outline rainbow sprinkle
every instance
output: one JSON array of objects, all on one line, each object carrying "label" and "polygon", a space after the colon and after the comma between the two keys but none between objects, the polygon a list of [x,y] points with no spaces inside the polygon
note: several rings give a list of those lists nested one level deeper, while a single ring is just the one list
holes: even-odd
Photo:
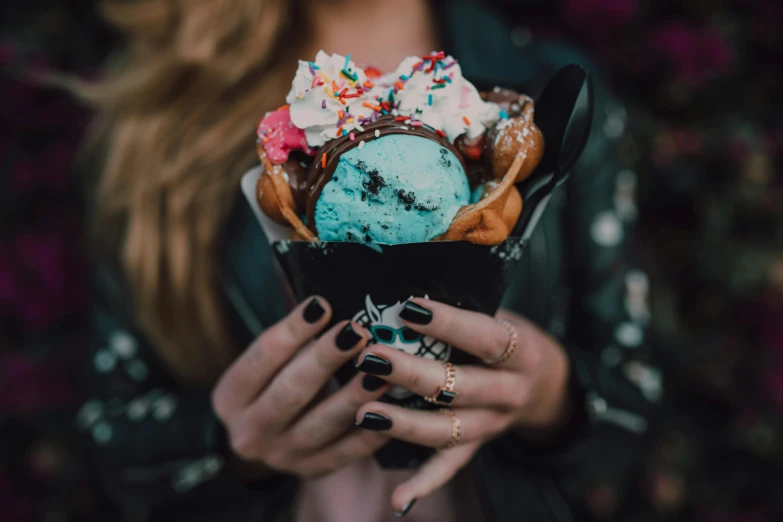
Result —
[{"label": "rainbow sprinkle", "polygon": [[431,93],[429,94],[428,95],[428,105],[431,106],[432,106],[433,102],[433,98]]},{"label": "rainbow sprinkle", "polygon": [[344,69],[348,69],[351,57],[351,54],[347,54],[346,58],[345,56]]},{"label": "rainbow sprinkle", "polygon": [[340,71],[346,78],[347,78],[355,82],[358,81],[358,75],[344,68]]},{"label": "rainbow sprinkle", "polygon": [[325,168],[326,166],[327,161],[327,157],[326,153],[323,153],[322,155],[321,164],[322,168]]},{"label": "rainbow sprinkle", "polygon": [[500,110],[499,115],[501,119],[508,119],[508,113],[504,110]]}]

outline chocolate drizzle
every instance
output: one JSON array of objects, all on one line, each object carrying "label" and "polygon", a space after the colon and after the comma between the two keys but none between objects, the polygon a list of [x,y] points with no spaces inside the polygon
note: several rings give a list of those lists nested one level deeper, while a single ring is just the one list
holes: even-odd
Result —
[{"label": "chocolate drizzle", "polygon": [[282,166],[288,177],[289,184],[296,207],[300,209],[306,207],[307,184],[308,172],[314,159],[301,151],[293,151],[286,162]]},{"label": "chocolate drizzle", "polygon": [[[293,195],[299,214],[306,212],[308,227],[315,232],[314,220],[315,206],[325,185],[331,180],[342,154],[358,146],[363,141],[369,141],[393,134],[406,134],[426,138],[436,142],[446,149],[450,151],[459,159],[465,169],[465,164],[462,155],[456,147],[429,127],[423,125],[415,127],[396,121],[392,115],[380,116],[376,121],[363,126],[364,131],[354,130],[354,141],[347,135],[331,140],[319,149],[308,171],[298,168],[291,170],[285,165]],[[387,183],[377,170],[368,170],[368,166],[361,161],[355,166],[367,174],[367,179],[363,185],[368,194],[377,194]],[[403,194],[399,198],[408,200],[415,195]],[[326,154],[326,167],[322,167],[322,154]],[[378,130],[378,137],[374,135]]]},{"label": "chocolate drizzle", "polygon": [[[403,122],[396,121],[393,115],[383,115],[376,120],[363,126],[363,131],[353,130],[354,141],[347,134],[329,141],[317,151],[314,158],[300,154],[293,153],[283,167],[287,174],[298,214],[306,214],[308,227],[316,233],[314,216],[316,204],[324,187],[331,179],[342,155],[360,144],[391,134],[407,134],[430,139],[442,145],[441,160],[447,168],[450,161],[447,151],[451,152],[458,158],[470,181],[471,187],[482,184],[492,172],[486,165],[488,154],[478,161],[467,161],[457,147],[426,125],[414,127]],[[486,101],[497,103],[512,117],[520,114],[528,98],[511,89],[502,88],[480,93]],[[367,194],[376,195],[387,183],[377,170],[368,170],[368,166],[360,160],[355,167],[367,174],[362,198],[366,200]],[[398,194],[398,199],[408,207],[420,210],[431,210],[429,202],[420,202],[415,200],[415,194]],[[491,147],[491,137],[493,133],[489,131],[484,147]],[[326,167],[322,167],[322,155],[326,153]],[[377,130],[379,135],[375,136]]]}]

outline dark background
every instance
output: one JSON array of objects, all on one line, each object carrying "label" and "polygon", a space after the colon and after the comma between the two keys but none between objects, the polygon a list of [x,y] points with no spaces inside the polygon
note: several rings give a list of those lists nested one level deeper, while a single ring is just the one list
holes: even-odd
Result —
[{"label": "dark background", "polygon": [[[783,211],[783,109],[781,85],[783,3],[778,0],[690,1],[646,0],[542,0],[523,2],[494,2],[517,21],[511,37],[521,47],[533,39],[568,40],[586,50],[611,82],[618,100],[603,131],[617,141],[627,187],[636,186],[637,206],[622,201],[626,212],[638,214],[634,256],[650,274],[653,323],[663,346],[660,358],[667,377],[666,408],[661,435],[649,460],[633,481],[621,480],[610,473],[585,494],[592,511],[601,518],[634,521],[665,519],[712,522],[758,522],[783,520]],[[81,185],[70,169],[90,114],[59,91],[43,88],[28,80],[29,73],[53,70],[96,76],[101,59],[117,45],[111,33],[100,25],[92,0],[4,0],[0,9],[0,345],[0,519],[12,522],[34,520],[54,521],[113,520],[112,509],[91,484],[70,434],[74,410],[80,405],[79,374],[85,355],[88,266],[85,259]]]}]

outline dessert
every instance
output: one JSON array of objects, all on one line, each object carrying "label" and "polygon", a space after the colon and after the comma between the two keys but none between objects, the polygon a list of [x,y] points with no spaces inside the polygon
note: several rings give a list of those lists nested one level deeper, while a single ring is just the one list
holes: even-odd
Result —
[{"label": "dessert", "polygon": [[501,243],[511,232],[521,212],[523,201],[515,185],[533,171],[543,154],[544,140],[535,124],[532,99],[501,87],[481,94],[462,75],[458,62],[442,52],[403,60],[395,72],[384,75],[371,68],[359,68],[347,57],[319,52],[314,62],[300,61],[286,105],[265,115],[258,128],[258,152],[264,169],[256,190],[260,207],[273,221],[293,227],[293,239],[312,241],[348,241],[385,244],[411,243],[438,240],[467,241],[487,245]]}]

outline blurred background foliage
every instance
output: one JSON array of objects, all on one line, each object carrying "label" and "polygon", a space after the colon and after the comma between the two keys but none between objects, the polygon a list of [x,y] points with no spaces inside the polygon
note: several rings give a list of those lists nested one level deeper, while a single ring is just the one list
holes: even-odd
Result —
[{"label": "blurred background foliage", "polygon": [[[586,501],[598,519],[640,521],[664,519],[712,522],[764,522],[783,519],[783,280],[783,105],[781,101],[783,2],[776,0],[532,0],[524,2],[494,1],[515,26],[509,37],[519,47],[535,40],[564,40],[586,50],[612,85],[617,100],[603,132],[616,141],[622,166],[616,208],[639,225],[633,255],[650,275],[650,305],[662,349],[660,356],[667,379],[667,404],[660,436],[652,454],[632,482],[607,474],[586,493]],[[105,55],[118,43],[100,22],[92,0],[5,0],[0,8],[0,256],[0,503],[3,521],[80,521],[113,519],[111,506],[90,482],[70,434],[73,410],[80,404],[79,371],[85,354],[88,266],[86,262],[82,186],[70,169],[90,114],[64,94],[29,81],[29,73],[53,70],[95,76]]]}]

